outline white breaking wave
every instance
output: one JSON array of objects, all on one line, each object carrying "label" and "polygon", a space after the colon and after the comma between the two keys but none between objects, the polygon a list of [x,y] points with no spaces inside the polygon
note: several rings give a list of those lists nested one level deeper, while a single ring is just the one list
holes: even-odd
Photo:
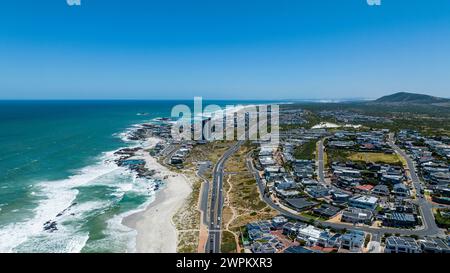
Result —
[{"label": "white breaking wave", "polygon": [[[34,216],[24,221],[8,224],[0,229],[0,252],[80,252],[88,241],[89,235],[87,231],[83,231],[75,223],[94,210],[105,209],[112,205],[113,200],[105,201],[90,201],[74,204],[80,188],[87,186],[102,185],[116,188],[113,196],[121,197],[128,192],[133,192],[143,194],[148,194],[149,182],[144,179],[136,179],[132,173],[124,168],[117,166],[114,162],[114,152],[107,152],[101,157],[100,163],[83,168],[76,174],[66,179],[55,181],[45,181],[35,184],[34,188],[35,196],[43,198],[33,212]],[[113,227],[116,232],[130,232],[127,227],[108,223],[108,227]],[[56,221],[56,231],[44,230],[44,225],[49,222]],[[114,219],[113,223],[122,222]],[[120,215],[115,217],[124,218]]]}]

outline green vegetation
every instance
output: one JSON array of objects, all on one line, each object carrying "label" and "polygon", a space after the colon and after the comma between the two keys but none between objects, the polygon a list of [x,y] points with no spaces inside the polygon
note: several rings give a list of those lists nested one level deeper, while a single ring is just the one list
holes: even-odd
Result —
[{"label": "green vegetation", "polygon": [[328,155],[326,162],[330,165],[332,161],[343,162],[352,161],[357,164],[361,164],[361,169],[364,169],[364,165],[371,162],[376,163],[384,163],[394,165],[407,165],[403,158],[400,157],[396,154],[377,153],[371,152],[356,152],[347,150],[337,149],[332,149],[328,148],[326,151]]},{"label": "green vegetation", "polygon": [[233,195],[232,202],[234,206],[254,210],[260,210],[267,206],[263,201],[261,201],[259,196],[260,194],[256,184],[255,178],[250,174],[239,174],[234,176],[229,180],[232,184],[237,190],[230,193]]},{"label": "green vegetation", "polygon": [[269,219],[276,215],[276,211],[270,208],[265,202],[261,200],[259,191],[254,174],[247,169],[247,155],[254,151],[255,146],[247,143],[241,146],[239,150],[229,158],[225,164],[225,170],[228,174],[224,176],[224,186],[223,190],[225,197],[223,216],[223,225],[233,232],[238,233],[241,227],[251,222],[261,220]]},{"label": "green vegetation", "polygon": [[304,217],[309,218],[311,220],[327,221],[328,219],[329,218],[325,218],[317,215],[310,211],[304,211],[306,212],[301,212],[300,215]]},{"label": "green vegetation", "polygon": [[369,241],[370,243],[371,236],[372,235],[368,234],[365,236],[364,247],[367,248]]},{"label": "green vegetation", "polygon": [[373,103],[386,103],[395,104],[393,103],[400,104],[410,103],[419,104],[446,104],[450,103],[450,99],[443,98],[422,94],[413,93],[405,92],[398,92],[393,94],[384,96],[374,101]]},{"label": "green vegetation", "polygon": [[373,104],[362,102],[356,102],[352,103],[329,103],[325,104],[319,103],[303,103],[287,105],[283,106],[283,109],[290,109],[301,108],[311,112],[307,119],[313,125],[323,121],[328,121],[333,122],[333,120],[328,119],[320,119],[317,113],[324,110],[331,111],[342,110],[354,112],[361,114],[390,118],[392,122],[379,123],[371,122],[361,122],[365,127],[377,129],[386,128],[394,132],[397,132],[402,129],[409,129],[416,130],[425,136],[434,135],[445,135],[450,136],[450,107],[442,107],[430,105],[397,105],[393,107],[389,105],[377,104]]},{"label": "green vegetation", "polygon": [[[313,111],[306,111],[304,116],[303,116],[306,121],[306,124],[284,124],[280,125],[280,131],[284,131],[293,129],[304,128],[308,128],[308,129],[322,122],[329,122],[334,123],[337,121],[333,118],[322,118],[319,116]],[[292,109],[301,108],[304,106],[300,106],[295,104],[293,105],[282,105],[283,109]]]},{"label": "green vegetation", "polygon": [[307,111],[306,114],[305,118],[307,122],[307,123],[305,127],[310,128],[317,124],[318,124],[324,120],[321,118],[315,113],[311,111]]},{"label": "green vegetation", "polygon": [[198,245],[199,232],[197,231],[184,231],[179,233],[178,237],[179,243],[178,241],[177,252],[180,253],[193,253],[197,252]]},{"label": "green vegetation", "polygon": [[309,160],[314,160],[315,158],[316,145],[316,141],[310,141],[308,142],[303,144],[303,145],[295,147],[294,156],[296,159]]},{"label": "green vegetation", "polygon": [[[192,150],[186,159],[184,164],[186,169],[190,168],[194,168],[197,162],[202,161],[211,161],[211,165],[215,165],[218,160],[223,154],[227,150],[236,142],[233,141],[213,141],[215,142],[210,142],[204,145],[196,145]],[[204,174],[205,177],[210,180],[212,179],[212,168],[207,170]]]},{"label": "green vegetation", "polygon": [[357,152],[355,153],[350,153],[347,157],[347,159],[354,161],[362,161],[366,163],[372,162],[375,163],[384,163],[388,164],[399,165],[403,164],[401,158],[396,154],[375,153],[371,152]]},{"label": "green vegetation", "polygon": [[[441,210],[437,210],[435,214],[435,217],[436,223],[439,227],[448,229],[449,227],[450,229],[450,217],[442,215]],[[448,214],[448,211],[447,212]]]},{"label": "green vegetation", "polygon": [[331,166],[332,161],[343,162],[344,162],[348,161],[348,157],[350,154],[350,152],[345,150],[335,149],[328,148],[326,149],[327,157],[327,161],[328,166]]},{"label": "green vegetation", "polygon": [[223,231],[222,234],[221,251],[224,253],[236,253],[237,251],[237,247],[235,238],[233,234],[234,233],[232,233],[228,231]]}]

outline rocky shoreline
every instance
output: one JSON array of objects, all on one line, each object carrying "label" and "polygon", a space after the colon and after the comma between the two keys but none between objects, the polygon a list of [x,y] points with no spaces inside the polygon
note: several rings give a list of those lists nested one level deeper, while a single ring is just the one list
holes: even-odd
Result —
[{"label": "rocky shoreline", "polygon": [[[139,144],[134,147],[125,147],[118,150],[113,153],[114,159],[105,161],[107,164],[112,162],[117,166],[125,168],[135,174],[137,178],[152,179],[155,185],[148,189],[153,191],[158,190],[161,186],[165,177],[156,177],[157,171],[149,167],[145,159],[145,153],[148,153],[147,149],[154,149],[155,146],[164,147],[168,143],[170,136],[170,124],[167,119],[162,118],[154,120],[154,123],[148,123],[137,125],[126,133],[123,140],[127,142],[136,142]],[[58,218],[67,214],[75,215],[70,212],[77,203],[75,202],[57,214],[54,219],[50,219],[43,223],[42,229],[47,232],[52,233],[58,230]],[[149,146],[148,140],[153,137],[158,139],[153,139],[154,143]]]}]

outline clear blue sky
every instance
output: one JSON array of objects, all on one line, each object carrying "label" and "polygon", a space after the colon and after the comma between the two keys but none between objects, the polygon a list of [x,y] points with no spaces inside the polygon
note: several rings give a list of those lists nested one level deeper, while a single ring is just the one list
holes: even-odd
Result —
[{"label": "clear blue sky", "polygon": [[69,7],[64,0],[4,0],[0,5],[0,98],[5,99],[153,99],[191,99],[194,95],[212,99],[258,99],[347,98],[358,97],[373,98],[398,91],[420,92],[450,98],[450,0],[383,0],[380,7],[367,6],[366,0],[204,0],[140,0],[82,0],[81,7]]}]

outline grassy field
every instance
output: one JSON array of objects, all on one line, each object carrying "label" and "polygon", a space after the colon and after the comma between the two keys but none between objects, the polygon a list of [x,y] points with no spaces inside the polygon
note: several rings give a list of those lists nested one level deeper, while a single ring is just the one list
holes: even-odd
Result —
[{"label": "grassy field", "polygon": [[227,231],[223,231],[222,233],[221,252],[224,253],[236,253],[237,247],[234,235],[231,232]]},{"label": "grassy field", "polygon": [[249,173],[246,166],[246,156],[248,152],[257,147],[246,144],[245,144],[226,162],[225,168],[225,172],[244,172]]},{"label": "grassy field", "polygon": [[330,148],[326,148],[325,152],[327,153],[327,157],[325,163],[326,161],[327,166],[331,166],[331,163],[334,161],[340,162],[344,162],[348,160],[347,158],[350,154],[350,152],[348,151]]},{"label": "grassy field", "polygon": [[260,200],[259,195],[259,191],[257,188],[256,182],[254,178],[251,174],[240,174],[238,175],[232,175],[230,182],[233,186],[233,190],[229,193],[232,195],[232,203],[235,207],[248,209],[249,210],[258,211],[266,207],[266,204]]},{"label": "grassy field", "polygon": [[308,142],[295,148],[294,152],[294,156],[296,159],[307,160],[314,160],[315,158],[316,145],[316,141],[310,141]]},{"label": "grassy field", "polygon": [[396,154],[392,154],[365,152],[358,152],[356,153],[352,153],[347,156],[347,159],[354,161],[363,161],[367,163],[372,162],[376,163],[397,164],[404,164],[403,159]]}]

